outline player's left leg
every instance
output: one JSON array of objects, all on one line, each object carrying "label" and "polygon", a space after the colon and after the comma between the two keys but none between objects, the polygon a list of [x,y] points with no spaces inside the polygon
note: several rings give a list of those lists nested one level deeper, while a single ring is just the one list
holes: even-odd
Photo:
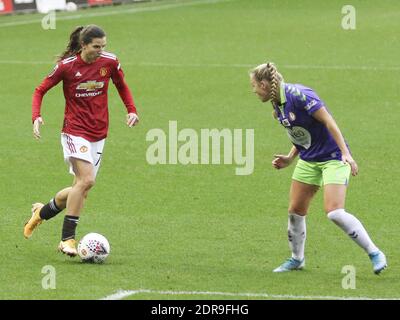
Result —
[{"label": "player's left leg", "polygon": [[[323,173],[324,179],[324,208],[328,218],[341,228],[345,233],[351,237],[353,241],[366,251],[372,261],[374,272],[378,274],[387,267],[386,257],[376,246],[369,237],[368,233],[360,221],[353,215],[345,211],[345,202],[347,187],[347,183],[350,172],[349,166],[339,163],[335,163],[332,168]],[[335,171],[335,175],[331,173]],[[341,176],[342,180],[340,181]]]},{"label": "player's left leg", "polygon": [[76,182],[70,191],[67,198],[66,213],[63,224],[62,231],[62,239],[59,245],[59,251],[72,257],[77,254],[76,248],[75,233],[79,220],[80,214],[84,204],[85,198],[90,189],[95,185],[95,179],[93,165],[91,162],[77,158],[71,158],[69,160],[73,168],[75,174]]}]

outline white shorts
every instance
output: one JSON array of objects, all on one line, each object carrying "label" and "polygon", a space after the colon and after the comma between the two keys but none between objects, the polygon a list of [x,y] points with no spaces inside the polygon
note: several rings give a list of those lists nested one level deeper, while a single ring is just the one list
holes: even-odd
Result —
[{"label": "white shorts", "polygon": [[70,159],[70,157],[84,160],[91,163],[94,167],[94,173],[96,177],[101,161],[105,140],[105,139],[95,142],[91,142],[81,137],[70,135],[72,134],[61,133],[61,143],[63,147],[64,161],[70,166],[69,172],[74,175],[75,175]]}]

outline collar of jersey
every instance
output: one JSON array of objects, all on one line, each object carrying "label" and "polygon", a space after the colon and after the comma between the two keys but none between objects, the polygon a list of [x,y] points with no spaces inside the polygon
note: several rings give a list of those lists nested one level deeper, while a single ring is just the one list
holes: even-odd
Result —
[{"label": "collar of jersey", "polygon": [[282,80],[280,84],[280,100],[281,104],[279,105],[284,105],[286,102],[285,85],[284,81]]},{"label": "collar of jersey", "polygon": [[286,102],[285,85],[284,81],[282,80],[280,84],[280,99],[281,103],[276,105],[278,110],[280,111],[282,118],[285,118],[284,110],[284,106]]}]

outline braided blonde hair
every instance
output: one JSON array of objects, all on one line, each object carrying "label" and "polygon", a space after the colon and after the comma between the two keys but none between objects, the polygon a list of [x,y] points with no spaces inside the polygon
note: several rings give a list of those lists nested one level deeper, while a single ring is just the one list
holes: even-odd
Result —
[{"label": "braided blonde hair", "polygon": [[[250,76],[258,82],[262,82],[260,81],[265,80],[270,84],[271,90],[271,103],[275,108],[279,102],[278,91],[280,84],[283,80],[282,75],[278,71],[274,63],[270,62],[267,62],[256,67],[250,72]],[[274,113],[274,118],[276,115]]]}]

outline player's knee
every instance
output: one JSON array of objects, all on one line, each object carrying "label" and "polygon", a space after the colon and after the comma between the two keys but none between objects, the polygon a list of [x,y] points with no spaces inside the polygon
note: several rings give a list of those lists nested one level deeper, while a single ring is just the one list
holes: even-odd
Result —
[{"label": "player's knee", "polygon": [[95,185],[95,179],[93,178],[89,178],[85,180],[85,183],[88,191],[90,189]]},{"label": "player's knee", "polygon": [[92,188],[95,184],[95,179],[91,177],[88,176],[81,179],[80,178],[78,182],[77,180],[77,184],[84,190],[87,191]]}]

